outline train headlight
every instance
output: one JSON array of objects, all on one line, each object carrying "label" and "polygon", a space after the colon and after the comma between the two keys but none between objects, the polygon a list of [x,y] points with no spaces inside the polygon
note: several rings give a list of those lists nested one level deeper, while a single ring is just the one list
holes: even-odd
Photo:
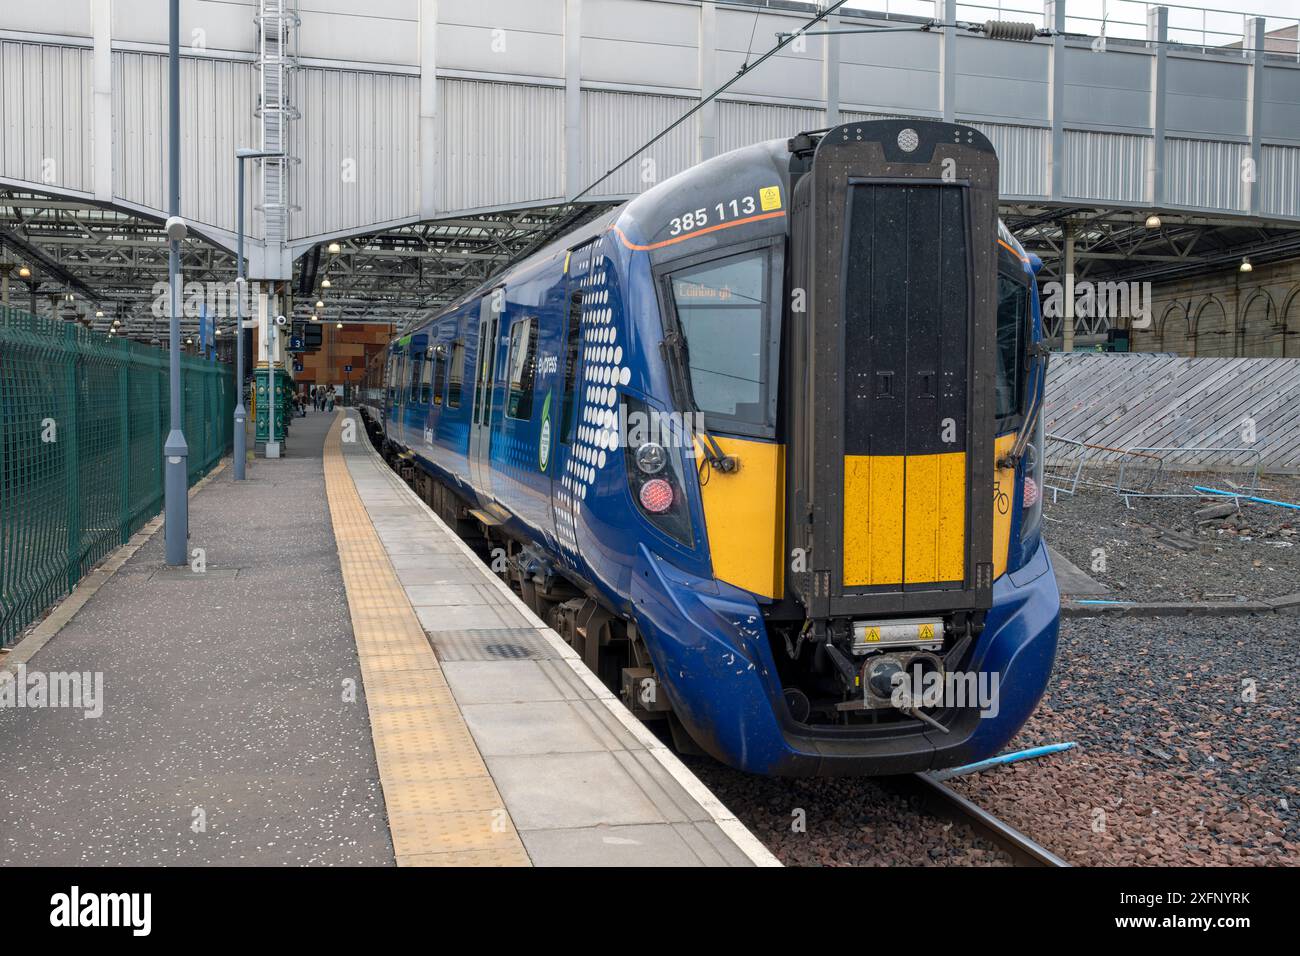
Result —
[{"label": "train headlight", "polygon": [[635,462],[640,471],[648,475],[654,475],[662,471],[667,462],[667,453],[661,444],[653,442],[646,442],[638,447],[635,452]]}]

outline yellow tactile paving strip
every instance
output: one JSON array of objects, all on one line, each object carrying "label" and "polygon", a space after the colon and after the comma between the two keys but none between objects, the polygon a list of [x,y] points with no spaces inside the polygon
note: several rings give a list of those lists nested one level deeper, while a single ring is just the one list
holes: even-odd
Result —
[{"label": "yellow tactile paving strip", "polygon": [[329,506],[359,657],[373,740],[397,863],[415,866],[529,866],[530,861],[514,825],[469,732],[431,648],[355,488],[342,453],[340,418],[328,434],[324,450],[324,468]]}]

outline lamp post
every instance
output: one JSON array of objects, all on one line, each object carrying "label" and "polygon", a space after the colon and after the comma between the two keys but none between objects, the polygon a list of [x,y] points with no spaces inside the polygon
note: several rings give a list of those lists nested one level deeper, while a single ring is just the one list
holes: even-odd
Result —
[{"label": "lamp post", "polygon": [[246,276],[246,261],[244,253],[245,223],[245,160],[252,159],[283,156],[280,152],[240,148],[235,152],[238,174],[237,203],[237,314],[236,337],[237,395],[234,416],[234,480],[244,480],[246,468],[246,412],[243,395],[245,371],[244,362],[244,320],[242,308],[247,281]]},{"label": "lamp post", "polygon": [[185,565],[188,533],[188,513],[187,472],[188,446],[183,432],[181,374],[180,309],[180,241],[186,237],[187,227],[180,215],[179,169],[180,165],[179,68],[179,0],[169,0],[169,214],[165,229],[169,244],[170,322],[169,334],[170,428],[164,447],[165,537],[166,565],[173,566]]}]

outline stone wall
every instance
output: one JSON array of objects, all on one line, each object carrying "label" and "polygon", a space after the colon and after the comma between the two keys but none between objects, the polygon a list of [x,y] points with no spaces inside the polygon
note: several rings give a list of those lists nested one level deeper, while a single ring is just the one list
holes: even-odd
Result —
[{"label": "stone wall", "polygon": [[1281,263],[1258,266],[1250,273],[1220,270],[1199,277],[1153,286],[1152,329],[1132,331],[1132,351],[1165,352],[1192,357],[1300,357],[1300,258]]}]

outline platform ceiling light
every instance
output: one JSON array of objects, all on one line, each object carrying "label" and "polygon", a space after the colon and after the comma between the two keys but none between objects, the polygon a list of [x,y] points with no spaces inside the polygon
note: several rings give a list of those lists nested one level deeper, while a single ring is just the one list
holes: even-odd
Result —
[{"label": "platform ceiling light", "polygon": [[25,265],[21,265],[18,271],[18,275],[22,278],[28,278],[32,275],[30,268]]},{"label": "platform ceiling light", "polygon": [[322,279],[321,284],[322,288],[331,288],[331,283],[328,277]]},{"label": "platform ceiling light", "polygon": [[100,318],[104,317],[104,312],[101,310],[96,310],[95,315],[96,318]]},{"label": "platform ceiling light", "polygon": [[336,325],[336,329],[343,329],[343,323],[339,321]]},{"label": "platform ceiling light", "polygon": [[1157,229],[1161,227],[1162,221],[1158,215],[1152,214],[1145,221],[1145,225],[1147,229]]},{"label": "platform ceiling light", "polygon": [[319,318],[317,314],[312,314],[310,318],[311,322],[318,322]]},{"label": "platform ceiling light", "polygon": [[113,328],[116,328],[122,324],[120,318],[114,318],[112,324]]},{"label": "platform ceiling light", "polygon": [[328,254],[336,255],[341,252],[341,245],[337,242],[330,242],[327,248]]},{"label": "platform ceiling light", "polygon": [[187,337],[186,340],[186,345],[192,345],[193,341],[191,337]]},{"label": "platform ceiling light", "polygon": [[1253,266],[1248,257],[1243,257],[1239,269],[1241,272],[1246,273],[1253,271]]},{"label": "platform ceiling light", "polygon": [[315,303],[315,308],[320,309],[324,309],[324,304],[323,300],[317,300],[316,305]]},{"label": "platform ceiling light", "polygon": [[215,328],[217,329],[214,329],[214,336],[219,336],[221,335],[221,331],[219,328]]}]

